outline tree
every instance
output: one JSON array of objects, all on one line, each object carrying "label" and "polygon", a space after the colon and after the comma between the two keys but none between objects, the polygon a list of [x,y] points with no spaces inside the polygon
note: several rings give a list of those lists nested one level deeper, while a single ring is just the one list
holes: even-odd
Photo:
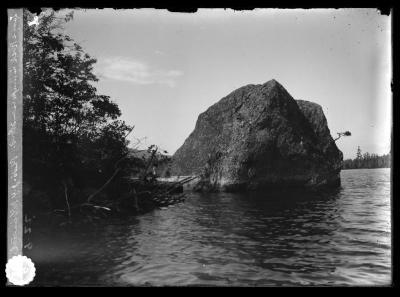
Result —
[{"label": "tree", "polygon": [[360,159],[361,161],[362,157],[362,153],[360,147],[358,146],[356,155],[356,159]]},{"label": "tree", "polygon": [[390,154],[388,154],[380,156],[376,154],[371,154],[367,152],[362,155],[361,154],[361,150],[358,146],[357,153],[357,157],[354,159],[347,159],[343,161],[343,169],[367,168],[388,168],[391,166],[390,159]]},{"label": "tree", "polygon": [[351,132],[349,131],[344,131],[346,132],[341,132],[337,133],[338,135],[338,137],[333,140],[335,141],[339,139],[343,136],[351,136]]},{"label": "tree", "polygon": [[98,80],[92,71],[96,60],[83,51],[82,47],[63,32],[62,24],[74,18],[72,12],[62,16],[49,9],[41,13],[39,25],[27,25],[34,18],[28,11],[24,11],[23,67],[24,71],[23,102],[23,119],[24,173],[29,182],[39,184],[51,193],[51,198],[55,204],[64,202],[64,197],[70,188],[90,186],[96,187],[108,179],[115,169],[115,163],[128,153],[126,136],[133,128],[117,118],[122,114],[119,108],[108,96],[99,95],[93,84]]}]

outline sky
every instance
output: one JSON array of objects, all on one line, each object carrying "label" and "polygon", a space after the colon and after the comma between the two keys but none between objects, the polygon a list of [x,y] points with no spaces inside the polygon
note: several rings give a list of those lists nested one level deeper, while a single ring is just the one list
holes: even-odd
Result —
[{"label": "sky", "polygon": [[385,154],[390,151],[390,137],[392,121],[391,100],[391,17],[382,15],[376,9],[317,9],[313,10],[269,9],[258,9],[248,12],[219,9],[202,9],[195,13],[172,13],[165,10],[145,9],[117,10],[107,9],[75,10],[73,20],[65,25],[65,32],[81,45],[86,52],[97,59],[95,71],[100,80],[95,85],[99,94],[110,96],[120,107],[123,120],[136,127],[129,137],[132,144],[141,139],[141,148],[153,144],[173,154],[194,129],[198,115],[235,89],[248,84],[262,84],[274,78],[283,85],[293,98],[312,101],[322,105],[332,136],[336,137],[337,132],[350,131],[352,136],[342,138],[336,142],[346,158],[354,158],[358,145],[363,152]]}]

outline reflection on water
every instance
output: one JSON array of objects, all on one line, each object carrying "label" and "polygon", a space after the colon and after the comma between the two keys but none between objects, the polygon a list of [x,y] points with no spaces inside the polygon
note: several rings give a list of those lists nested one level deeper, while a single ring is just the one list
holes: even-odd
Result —
[{"label": "reflection on water", "polygon": [[162,209],[135,218],[107,221],[100,226],[83,228],[75,231],[53,232],[49,230],[35,230],[34,249],[28,254],[36,264],[37,276],[32,285],[112,285],[116,286],[145,285],[256,286],[289,285],[388,285],[391,281],[390,169],[342,170],[342,187],[335,192],[320,194],[283,193],[217,194],[189,194],[185,203]]}]

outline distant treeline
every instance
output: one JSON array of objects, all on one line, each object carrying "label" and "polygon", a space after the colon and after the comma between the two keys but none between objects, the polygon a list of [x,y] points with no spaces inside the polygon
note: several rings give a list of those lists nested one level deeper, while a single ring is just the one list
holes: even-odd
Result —
[{"label": "distant treeline", "polygon": [[371,168],[390,168],[391,166],[391,161],[390,154],[381,155],[373,154],[366,153],[362,154],[360,148],[358,148],[357,153],[357,157],[354,159],[347,159],[343,161],[343,169],[348,169]]}]

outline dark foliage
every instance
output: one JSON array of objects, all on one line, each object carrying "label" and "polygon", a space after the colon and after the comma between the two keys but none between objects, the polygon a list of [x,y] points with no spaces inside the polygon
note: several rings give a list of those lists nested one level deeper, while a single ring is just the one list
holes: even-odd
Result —
[{"label": "dark foliage", "polygon": [[[133,128],[117,118],[122,114],[117,105],[107,96],[99,95],[93,84],[97,79],[93,72],[93,65],[97,62],[68,36],[63,33],[62,24],[72,19],[72,13],[61,18],[49,9],[41,17],[38,25],[27,25],[34,18],[28,11],[24,11],[24,22],[23,61],[24,75],[23,98],[23,156],[25,193],[24,198],[24,205],[31,209],[44,206],[51,209],[59,208],[66,209],[66,201],[72,205],[83,202],[90,193],[89,189],[96,189],[106,182],[119,167],[118,177],[131,166],[135,166],[135,160],[120,162],[128,153],[126,136]],[[107,191],[117,190],[121,178],[116,178]]]},{"label": "dark foliage", "polygon": [[376,154],[369,154],[368,152],[363,154],[362,155],[361,150],[358,146],[356,157],[355,159],[347,159],[343,161],[343,169],[350,169],[373,168],[390,168],[391,166],[391,158],[390,154],[388,154],[380,156]]}]

